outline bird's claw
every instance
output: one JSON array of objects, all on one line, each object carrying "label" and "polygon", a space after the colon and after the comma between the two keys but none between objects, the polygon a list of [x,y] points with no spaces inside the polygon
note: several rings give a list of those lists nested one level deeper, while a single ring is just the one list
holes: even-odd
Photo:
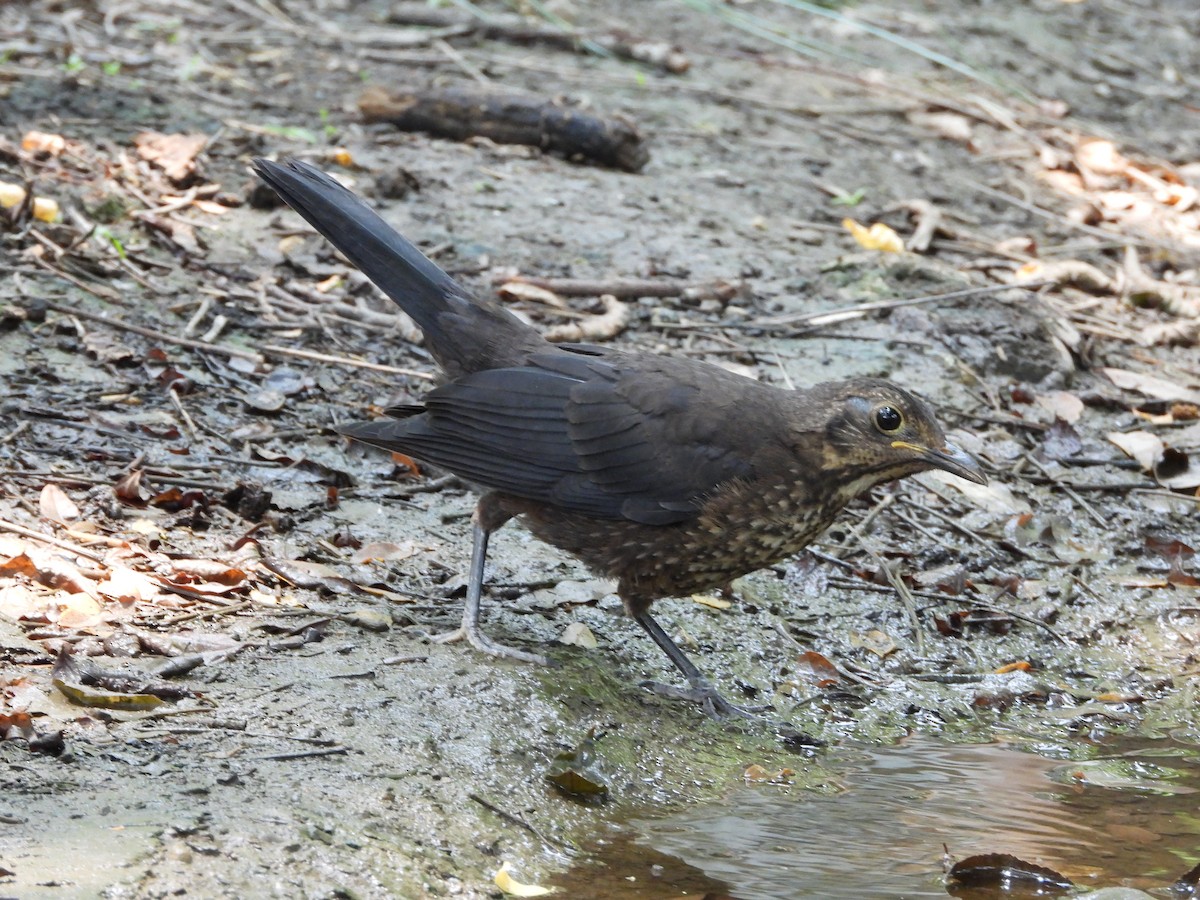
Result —
[{"label": "bird's claw", "polygon": [[470,628],[461,624],[456,630],[429,636],[431,641],[437,643],[453,643],[465,640],[475,649],[494,657],[512,659],[528,663],[547,666],[554,665],[550,658],[494,642],[476,628]]},{"label": "bird's claw", "polygon": [[766,721],[761,713],[773,708],[768,705],[745,707],[737,706],[724,698],[710,683],[703,679],[694,679],[688,688],[682,688],[653,681],[643,681],[641,686],[659,695],[673,699],[698,703],[711,718],[738,718],[756,721]]}]

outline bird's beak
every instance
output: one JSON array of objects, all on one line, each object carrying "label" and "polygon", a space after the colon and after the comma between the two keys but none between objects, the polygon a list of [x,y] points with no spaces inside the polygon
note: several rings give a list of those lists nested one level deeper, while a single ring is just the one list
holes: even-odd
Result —
[{"label": "bird's beak", "polygon": [[987,483],[988,479],[977,461],[962,449],[948,441],[942,449],[934,449],[903,441],[893,441],[892,446],[897,449],[907,449],[917,454],[932,466],[981,485]]}]

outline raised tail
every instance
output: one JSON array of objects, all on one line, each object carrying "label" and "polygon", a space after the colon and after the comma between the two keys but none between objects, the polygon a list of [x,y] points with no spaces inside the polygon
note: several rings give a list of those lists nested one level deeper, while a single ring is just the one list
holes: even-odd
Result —
[{"label": "raised tail", "polygon": [[288,205],[312,225],[415,321],[425,336],[427,347],[449,377],[491,368],[519,365],[532,353],[546,350],[547,344],[537,332],[495,303],[475,300],[463,288],[381,218],[358,197],[329,176],[309,164],[292,159],[281,164],[256,157],[254,168]]}]

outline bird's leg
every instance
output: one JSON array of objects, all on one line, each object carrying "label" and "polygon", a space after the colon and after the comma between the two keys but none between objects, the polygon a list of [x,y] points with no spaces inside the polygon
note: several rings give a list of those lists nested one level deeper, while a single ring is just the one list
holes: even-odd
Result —
[{"label": "bird's leg", "polygon": [[733,716],[751,719],[760,719],[755,710],[736,706],[723,698],[666,632],[648,612],[633,614],[634,620],[641,626],[689,682],[690,690],[681,690],[650,682],[643,682],[643,687],[649,687],[662,694],[699,702],[706,712],[715,717]]},{"label": "bird's leg", "polygon": [[546,657],[496,643],[483,634],[479,628],[479,619],[485,563],[489,538],[492,529],[485,528],[478,514],[473,518],[473,546],[462,622],[458,629],[431,637],[434,642],[447,643],[465,640],[478,650],[490,655],[544,665],[551,664]]}]

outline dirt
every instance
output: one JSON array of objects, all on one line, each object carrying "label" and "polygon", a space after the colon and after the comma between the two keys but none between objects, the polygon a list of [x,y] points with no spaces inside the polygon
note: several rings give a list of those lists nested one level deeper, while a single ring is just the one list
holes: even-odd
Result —
[{"label": "dirt", "polygon": [[[0,885],[15,897],[490,897],[502,862],[522,881],[552,884],[625,835],[625,822],[720,800],[754,763],[819,793],[836,780],[838,759],[780,740],[774,728],[723,724],[639,686],[674,677],[601,580],[512,525],[493,539],[484,622],[497,639],[551,655],[553,669],[500,662],[425,637],[455,626],[469,552],[471,493],[336,437],[328,426],[421,394],[432,365],[404,328],[339,319],[328,303],[391,311],[291,213],[252,202],[251,155],[300,156],[335,171],[468,287],[485,294],[510,270],[541,277],[646,278],[733,286],[732,299],[635,298],[619,343],[709,359],[784,385],[864,374],[886,376],[921,391],[994,476],[986,492],[927,476],[881,489],[856,504],[809,555],[739,581],[730,609],[670,600],[656,608],[709,675],[739,701],[767,703],[796,730],[827,742],[889,742],[911,735],[975,743],[1005,735],[1050,758],[1075,758],[1114,733],[1200,740],[1194,702],[1196,491],[1200,232],[1187,190],[1200,188],[1194,12],[1190,3],[866,4],[841,11],[958,61],[950,71],[897,44],[770,2],[718,6],[721,15],[758,15],[776,38],[814,41],[810,57],[675,0],[553,5],[589,35],[617,27],[682,48],[692,65],[674,76],[616,58],[426,32],[387,23],[388,3],[25,3],[0,7],[0,181],[30,183],[65,211],[58,225],[21,219],[1,236],[0,323],[0,619],[5,730]],[[488,141],[455,142],[363,123],[354,104],[364,88],[483,81],[549,99],[561,95],[637,123],[652,159],[638,175]],[[52,682],[62,648],[99,669],[150,672],[167,657],[161,639],[206,663],[173,680],[190,696],[134,711],[72,705]],[[206,135],[193,185],[220,184],[219,192],[138,217],[183,192],[137,152],[134,136],[147,131]],[[926,251],[891,254],[857,245],[842,218],[914,230],[902,205],[918,199],[942,210],[944,229]],[[597,727],[609,802],[566,798],[544,778],[554,755],[575,745]],[[1144,430],[1176,447],[1172,490],[1123,454],[1107,435]],[[118,568],[175,580],[136,597],[90,596]],[[61,156],[17,149],[31,130],[65,137]],[[573,622],[590,628],[596,648],[557,643]],[[526,302],[517,308],[548,328],[564,319]],[[717,889],[686,871],[672,888]],[[58,485],[77,509],[65,514],[45,485]],[[577,318],[595,313],[594,300],[573,298]],[[1133,390],[1102,370],[1136,372]],[[1085,262],[1109,280],[1099,285],[1078,273]],[[834,320],[802,317],[878,305]],[[901,603],[887,573],[917,595]],[[141,492],[116,486],[141,470]],[[372,371],[352,359],[419,373]]]}]

